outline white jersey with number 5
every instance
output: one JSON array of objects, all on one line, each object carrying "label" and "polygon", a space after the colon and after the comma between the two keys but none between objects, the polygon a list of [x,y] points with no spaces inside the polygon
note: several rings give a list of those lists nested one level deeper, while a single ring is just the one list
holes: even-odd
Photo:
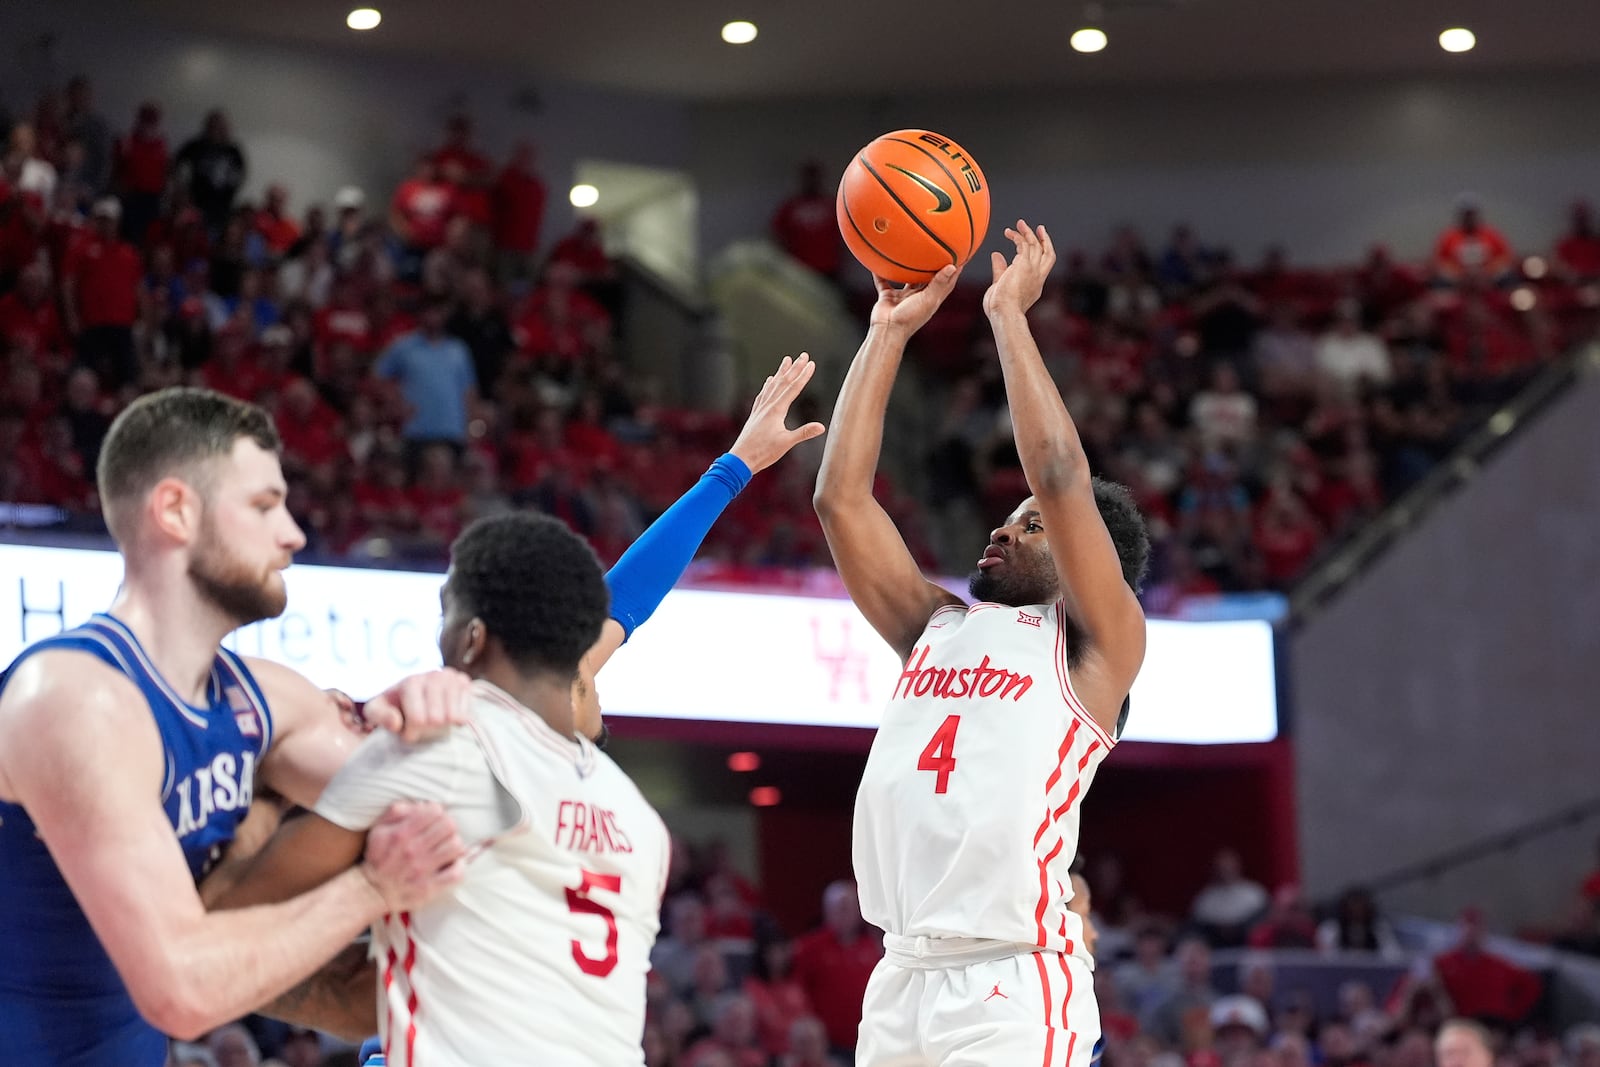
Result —
[{"label": "white jersey with number 5", "polygon": [[391,915],[374,927],[373,953],[379,967],[379,1020],[390,1067],[531,1063],[560,1067],[594,1064],[641,1065],[648,957],[655,940],[670,848],[663,821],[618,766],[586,740],[566,739],[499,689],[481,681],[474,685],[473,723],[430,745],[406,746],[384,732],[369,737],[319,799],[317,813],[349,829],[368,829],[395,798],[437,799],[451,811],[465,840],[478,843],[464,880],[453,893],[414,913]]},{"label": "white jersey with number 5", "polygon": [[912,650],[882,719],[860,785],[854,817],[853,854],[862,912],[868,922],[901,937],[976,938],[1025,944],[1090,960],[1082,945],[1081,922],[1066,906],[1071,895],[1069,869],[1077,850],[1080,805],[1100,763],[1115,742],[1083,709],[1071,686],[1060,604],[1019,607],[988,603],[946,607],[935,613]]}]

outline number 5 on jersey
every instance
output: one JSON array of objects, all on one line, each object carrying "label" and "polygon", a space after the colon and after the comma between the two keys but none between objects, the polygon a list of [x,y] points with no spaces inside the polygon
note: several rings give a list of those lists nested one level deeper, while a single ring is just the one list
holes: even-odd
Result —
[{"label": "number 5 on jersey", "polygon": [[588,975],[601,978],[608,976],[618,964],[618,927],[614,912],[589,896],[595,889],[617,894],[621,893],[621,876],[600,874],[584,869],[580,887],[565,889],[569,910],[575,914],[595,915],[603,918],[607,929],[604,957],[598,959],[588,955],[577,939],[570,941],[572,957],[581,971]]},{"label": "number 5 on jersey", "polygon": [[935,794],[947,793],[949,778],[956,766],[956,759],[953,754],[956,736],[960,721],[960,715],[950,715],[944,720],[920,755],[917,770],[936,772]]}]

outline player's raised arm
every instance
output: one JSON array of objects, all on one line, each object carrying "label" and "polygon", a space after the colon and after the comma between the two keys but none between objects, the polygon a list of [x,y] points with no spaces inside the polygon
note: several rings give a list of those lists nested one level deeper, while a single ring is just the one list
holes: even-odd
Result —
[{"label": "player's raised arm", "polygon": [[934,611],[946,604],[960,603],[959,598],[924,577],[890,516],[873,497],[873,484],[881,449],[884,419],[893,385],[909,337],[928,321],[953,288],[960,272],[947,266],[928,285],[899,288],[875,278],[879,296],[871,315],[868,333],[852,363],[838,398],[813,501],[840,576],[854,602],[875,629],[904,660]]},{"label": "player's raised arm", "polygon": [[1094,486],[1080,437],[1031,335],[1025,313],[1038,298],[1056,257],[1044,227],[1034,230],[1021,221],[1005,233],[1017,249],[1009,265],[1001,253],[992,254],[994,280],[983,301],[999,350],[1016,445],[1030,489],[1036,499],[1068,614],[1086,641],[1077,688],[1087,710],[1109,731],[1114,730],[1124,701],[1142,662],[1146,641],[1144,613],[1126,577],[1116,548],[1096,502]]},{"label": "player's raised arm", "polygon": [[366,860],[313,891],[283,904],[207,915],[161,801],[164,758],[158,732],[149,719],[128,713],[141,694],[121,673],[76,652],[45,652],[28,660],[9,681],[0,712],[5,735],[27,738],[27,758],[2,761],[7,790],[24,807],[145,1019],[168,1034],[187,1040],[249,1012],[308,976],[383,913],[418,907],[459,880],[461,845],[449,821],[431,805],[428,825],[414,833],[388,833],[370,842]]},{"label": "player's raised arm", "polygon": [[597,642],[585,657],[580,673],[588,680],[652,614],[685,571],[714,522],[754,475],[774,464],[797,445],[825,433],[822,423],[809,423],[790,430],[785,423],[791,406],[815,373],[816,365],[805,352],[796,359],[785,356],[774,374],[768,377],[754,402],[749,417],[727,454],[717,459],[702,478],[648,527],[608,572],[605,579],[612,598],[610,615]]}]

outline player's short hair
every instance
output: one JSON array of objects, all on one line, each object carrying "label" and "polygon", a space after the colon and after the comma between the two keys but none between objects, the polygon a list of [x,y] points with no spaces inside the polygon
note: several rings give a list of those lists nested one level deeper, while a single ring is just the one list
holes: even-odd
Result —
[{"label": "player's short hair", "polygon": [[124,540],[116,519],[117,505],[144,495],[165,477],[177,476],[195,477],[195,466],[230,453],[239,439],[248,438],[265,450],[277,453],[282,446],[271,417],[260,407],[205,389],[174,387],[136,398],[111,424],[98,459],[96,475],[99,494],[110,531],[118,541]]},{"label": "player's short hair", "polygon": [[1125,581],[1136,593],[1140,591],[1148,569],[1150,540],[1146,524],[1129,489],[1121,484],[1096,477],[1091,482],[1098,509],[1116,548]]},{"label": "player's short hair", "polygon": [[609,611],[609,594],[600,564],[591,548],[559,520],[539,513],[519,512],[483,518],[469,526],[452,545],[449,583],[452,596],[467,615],[478,617],[520,670],[575,674],[582,658],[598,638]]}]

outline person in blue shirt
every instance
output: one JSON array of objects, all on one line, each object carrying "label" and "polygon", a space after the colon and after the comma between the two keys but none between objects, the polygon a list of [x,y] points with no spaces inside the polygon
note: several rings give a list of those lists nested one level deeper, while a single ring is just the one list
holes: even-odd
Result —
[{"label": "person in blue shirt", "polygon": [[395,340],[382,354],[373,368],[378,377],[396,382],[411,412],[402,432],[413,458],[425,445],[437,441],[449,442],[458,449],[466,442],[469,411],[477,395],[478,385],[470,351],[462,340],[443,332],[450,310],[449,300],[432,296],[422,310],[418,329]]},{"label": "person in blue shirt", "polygon": [[[334,699],[286,667],[229,653],[220,642],[237,627],[281,614],[287,600],[282,570],[305,539],[287,511],[275,429],[263,410],[202,389],[170,389],[138,399],[112,424],[100,455],[97,480],[105,518],[125,563],[125,580],[108,612],[26,649],[0,678],[0,1047],[8,1067],[162,1067],[170,1036],[190,1039],[260,1007],[310,974],[381,914],[421,905],[460,880],[462,847],[452,823],[437,805],[395,805],[372,835],[363,862],[309,894],[272,906],[208,915],[195,884],[216,863],[261,786],[309,806],[357,744]],[[469,684],[458,672],[437,671],[407,679],[365,705],[367,719],[419,738],[465,718]]]}]

